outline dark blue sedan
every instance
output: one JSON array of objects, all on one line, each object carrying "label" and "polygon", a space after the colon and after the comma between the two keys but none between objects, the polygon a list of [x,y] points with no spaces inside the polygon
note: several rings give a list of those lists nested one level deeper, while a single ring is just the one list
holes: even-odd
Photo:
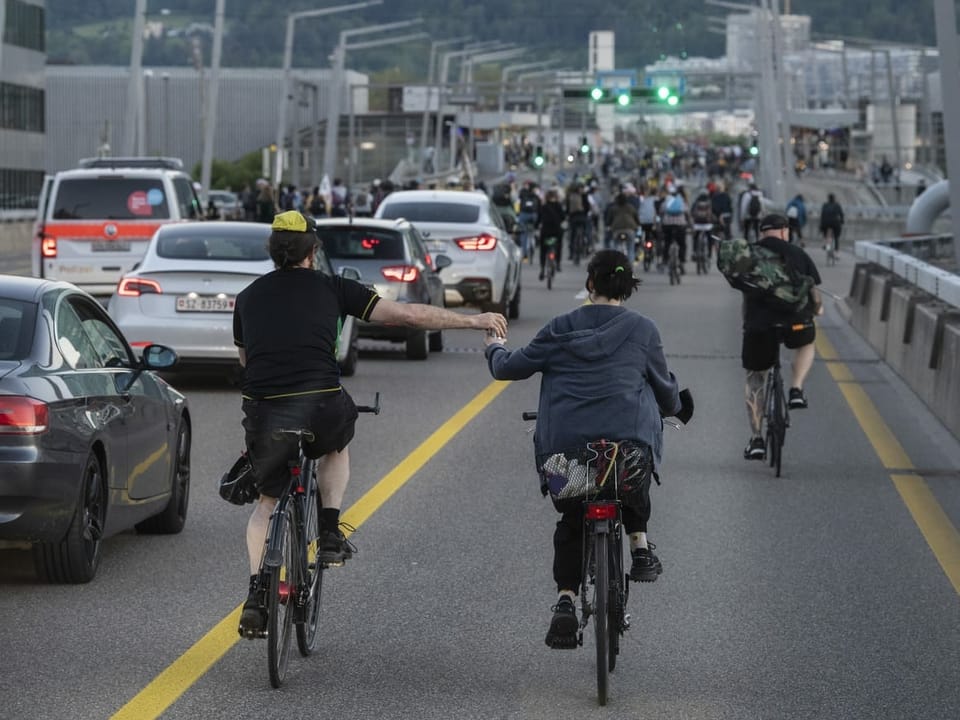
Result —
[{"label": "dark blue sedan", "polygon": [[181,532],[186,520],[190,482],[191,421],[186,398],[153,372],[174,366],[177,354],[162,345],[147,346],[139,359],[101,305],[91,296],[68,283],[0,275],[0,547],[32,547],[37,573],[51,582],[86,583],[94,577],[100,560],[102,539],[133,526],[140,532],[167,534]]}]

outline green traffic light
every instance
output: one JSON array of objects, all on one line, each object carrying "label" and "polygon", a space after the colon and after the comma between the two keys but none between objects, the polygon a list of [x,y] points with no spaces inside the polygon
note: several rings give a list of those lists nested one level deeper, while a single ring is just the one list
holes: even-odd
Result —
[{"label": "green traffic light", "polygon": [[670,89],[665,86],[661,86],[657,91],[657,97],[662,101],[666,100],[670,97],[671,93],[670,94]]},{"label": "green traffic light", "polygon": [[534,165],[539,168],[543,166],[544,164],[544,158],[541,156],[536,156],[534,159]]},{"label": "green traffic light", "polygon": [[757,156],[759,152],[758,148],[756,146],[752,146],[749,150],[750,155],[755,156]]},{"label": "green traffic light", "polygon": [[667,99],[667,104],[671,106],[675,106],[678,105],[679,101],[679,97],[675,95],[670,95]]},{"label": "green traffic light", "polygon": [[604,92],[602,88],[598,87],[595,87],[591,90],[590,95],[591,99],[595,101],[599,101],[603,98]]},{"label": "green traffic light", "polygon": [[618,95],[617,100],[618,105],[622,106],[626,106],[630,104],[631,100],[629,93],[622,93]]}]

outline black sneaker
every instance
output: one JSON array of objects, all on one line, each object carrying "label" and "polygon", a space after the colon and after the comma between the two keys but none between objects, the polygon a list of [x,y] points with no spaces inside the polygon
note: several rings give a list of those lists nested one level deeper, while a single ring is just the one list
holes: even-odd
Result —
[{"label": "black sneaker", "polygon": [[542,270],[539,274],[539,280],[542,281],[544,280],[545,276],[545,275],[543,271]]},{"label": "black sneaker", "polygon": [[579,627],[575,606],[571,598],[566,595],[562,595],[556,605],[552,606],[553,615],[545,641],[547,646],[556,649],[575,649],[578,645],[577,634]]},{"label": "black sneaker", "polygon": [[750,439],[744,451],[744,458],[748,460],[765,460],[765,440],[761,437],[754,437]]},{"label": "black sneaker", "polygon": [[325,567],[344,565],[345,560],[352,558],[355,548],[346,538],[339,527],[334,530],[321,530],[319,534],[317,560]]},{"label": "black sneaker", "polygon": [[632,560],[632,565],[630,571],[630,579],[639,582],[651,582],[656,581],[658,576],[662,573],[662,565],[658,557],[652,552],[656,546],[650,542],[647,548],[639,548],[635,549],[631,552]]},{"label": "black sneaker", "polygon": [[238,632],[241,637],[252,639],[263,636],[266,628],[266,612],[259,602],[257,591],[257,576],[252,576],[247,599],[244,603],[239,623]]},{"label": "black sneaker", "polygon": [[807,400],[801,388],[790,388],[789,393],[789,402],[788,404],[790,409],[804,409],[808,407]]}]

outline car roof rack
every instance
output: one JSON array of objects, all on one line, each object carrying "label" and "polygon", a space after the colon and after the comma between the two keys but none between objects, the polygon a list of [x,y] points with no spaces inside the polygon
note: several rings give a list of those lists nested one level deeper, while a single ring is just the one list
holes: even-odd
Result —
[{"label": "car roof rack", "polygon": [[183,164],[181,159],[168,157],[103,157],[101,158],[88,158],[80,160],[79,167],[86,169],[121,168],[141,168],[183,170]]}]

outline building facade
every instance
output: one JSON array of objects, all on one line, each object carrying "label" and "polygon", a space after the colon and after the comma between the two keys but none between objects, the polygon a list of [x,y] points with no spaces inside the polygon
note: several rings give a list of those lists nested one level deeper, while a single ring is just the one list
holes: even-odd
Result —
[{"label": "building facade", "polygon": [[36,209],[38,195],[43,180],[45,161],[44,141],[46,128],[45,89],[45,0],[0,0],[0,214]]}]

